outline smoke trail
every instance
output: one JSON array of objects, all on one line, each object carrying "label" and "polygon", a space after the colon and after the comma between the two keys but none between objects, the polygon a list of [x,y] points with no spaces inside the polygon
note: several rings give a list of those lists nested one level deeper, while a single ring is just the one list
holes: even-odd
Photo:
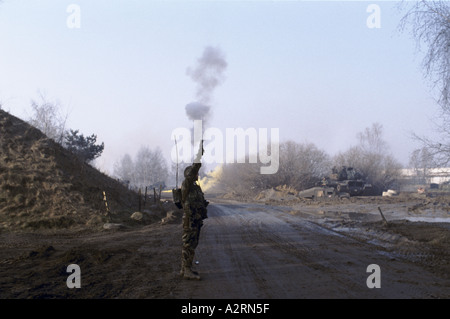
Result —
[{"label": "smoke trail", "polygon": [[186,72],[196,84],[196,96],[197,102],[189,103],[186,107],[186,113],[190,120],[200,120],[206,121],[209,117],[211,107],[209,106],[212,100],[213,93],[216,87],[224,81],[224,72],[228,66],[223,53],[220,49],[208,46],[204,50],[203,54],[197,61],[195,68],[188,68]]},{"label": "smoke trail", "polygon": [[199,102],[194,102],[187,104],[185,108],[188,118],[192,120],[202,120],[206,121],[208,118],[210,110],[210,106],[208,106]]},{"label": "smoke trail", "polygon": [[206,104],[210,103],[214,89],[224,81],[224,72],[227,67],[227,63],[225,59],[224,55],[220,49],[208,46],[205,49],[202,56],[198,60],[197,66],[194,69],[188,68],[187,73],[197,85],[197,89],[196,96],[198,101]]}]

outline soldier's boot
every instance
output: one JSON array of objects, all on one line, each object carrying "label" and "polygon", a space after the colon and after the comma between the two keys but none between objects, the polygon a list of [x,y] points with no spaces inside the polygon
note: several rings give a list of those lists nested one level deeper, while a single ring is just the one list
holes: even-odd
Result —
[{"label": "soldier's boot", "polygon": [[182,262],[182,267],[180,273],[181,276],[185,279],[191,279],[200,280],[200,276],[199,276],[198,272],[192,270],[193,254],[194,253],[187,255],[187,260],[183,259]]},{"label": "soldier's boot", "polygon": [[185,272],[185,269],[189,269],[190,271],[191,272],[196,275],[198,275],[200,274],[196,271],[189,267],[182,267],[180,271],[180,276],[183,277]]},{"label": "soldier's boot", "polygon": [[183,277],[185,273],[185,269],[189,269],[193,274],[198,275],[199,275],[197,271],[192,270],[190,267],[186,266],[185,267],[183,262],[182,265],[180,272],[180,276]]},{"label": "soldier's boot", "polygon": [[184,260],[184,257],[181,263],[181,265],[180,276],[183,277],[186,269],[189,269],[193,274],[198,276],[198,272],[194,271],[191,267],[192,267],[192,259],[194,258],[188,258],[188,260]]},{"label": "soldier's boot", "polygon": [[184,279],[193,280],[199,280],[201,279],[198,273],[193,271],[192,270],[190,267],[185,267],[183,271],[183,277]]}]

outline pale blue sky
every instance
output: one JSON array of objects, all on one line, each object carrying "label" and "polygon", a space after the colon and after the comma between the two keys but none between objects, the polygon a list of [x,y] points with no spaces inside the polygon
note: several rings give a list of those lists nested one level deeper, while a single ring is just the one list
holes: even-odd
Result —
[{"label": "pale blue sky", "polygon": [[[97,164],[104,170],[111,170],[113,163],[126,153],[134,156],[140,146],[160,147],[169,161],[172,145],[171,132],[176,128],[193,126],[185,114],[184,106],[195,100],[195,85],[185,70],[194,65],[206,46],[218,47],[224,52],[228,65],[225,82],[214,90],[210,125],[219,128],[279,128],[281,141],[311,142],[332,155],[357,143],[356,134],[375,122],[381,123],[393,154],[402,163],[407,164],[410,152],[418,146],[410,137],[411,132],[433,135],[430,119],[438,115],[428,82],[423,77],[420,65],[421,57],[410,34],[398,32],[398,26],[402,13],[397,8],[398,2],[352,1],[194,1],[5,0],[0,5],[0,100],[7,111],[25,119],[31,114],[30,99],[36,99],[38,90],[43,91],[50,100],[58,100],[69,113],[69,126],[89,135],[95,133],[105,144],[105,151]],[[67,28],[67,6],[77,3],[81,10],[81,29]],[[370,14],[366,10],[371,3],[378,4],[381,10],[381,29],[370,29],[365,22]]]}]

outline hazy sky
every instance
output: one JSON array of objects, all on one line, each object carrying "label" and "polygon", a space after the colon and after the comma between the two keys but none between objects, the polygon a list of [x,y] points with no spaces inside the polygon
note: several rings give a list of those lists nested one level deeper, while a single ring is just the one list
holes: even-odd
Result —
[{"label": "hazy sky", "polygon": [[[38,98],[38,91],[44,92],[49,100],[58,100],[69,115],[69,127],[88,135],[95,133],[105,144],[105,150],[97,165],[104,170],[111,170],[113,163],[126,153],[134,157],[140,146],[160,147],[169,161],[172,147],[171,133],[176,128],[193,126],[185,113],[185,105],[195,101],[196,85],[186,71],[189,67],[193,67],[207,45],[218,48],[223,52],[227,64],[223,83],[215,88],[211,102],[212,115],[209,125],[224,130],[228,128],[279,128],[281,141],[311,142],[331,155],[357,144],[356,134],[376,122],[383,124],[385,137],[397,159],[406,165],[410,154],[419,145],[410,138],[411,132],[433,135],[431,120],[439,114],[428,83],[424,78],[420,65],[422,56],[410,34],[398,30],[400,19],[405,12],[397,9],[399,2],[369,1],[219,1],[41,0],[4,0],[0,5],[0,98],[4,109],[26,120],[31,115],[30,100]],[[380,28],[368,28],[367,20],[374,11],[366,12],[371,3],[380,7]],[[74,17],[71,4],[80,9],[79,20],[68,19]]]}]

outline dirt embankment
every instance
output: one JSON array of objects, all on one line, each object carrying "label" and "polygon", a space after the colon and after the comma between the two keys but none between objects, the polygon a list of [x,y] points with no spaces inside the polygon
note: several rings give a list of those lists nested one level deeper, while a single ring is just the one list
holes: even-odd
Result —
[{"label": "dirt embankment", "polygon": [[[172,227],[172,233],[179,232],[180,211],[173,211],[174,205],[168,202],[149,203],[138,213],[138,194],[87,164],[79,161],[75,156],[58,144],[48,138],[40,131],[6,112],[0,110],[0,298],[110,298],[123,295],[133,297],[166,296],[170,291],[158,287],[170,285],[170,279],[156,278],[152,275],[167,267],[167,259],[162,256],[172,249],[178,252],[181,235],[168,238],[166,231]],[[65,268],[72,263],[78,264],[83,271],[83,283],[93,288],[82,291],[68,289],[65,283],[68,275]],[[136,280],[146,283],[144,291],[135,290]],[[103,192],[105,192],[110,214],[106,209]]]},{"label": "dirt embankment", "polygon": [[[110,221],[120,223],[134,223],[129,217],[138,207],[138,198],[136,193],[129,190],[120,183],[95,169],[91,166],[78,160],[74,155],[52,140],[48,139],[42,132],[4,111],[0,110],[0,231],[20,230],[90,228],[97,229],[102,227],[103,223]],[[105,192],[107,201],[110,211],[114,213],[112,220],[107,218],[103,192]]]}]

